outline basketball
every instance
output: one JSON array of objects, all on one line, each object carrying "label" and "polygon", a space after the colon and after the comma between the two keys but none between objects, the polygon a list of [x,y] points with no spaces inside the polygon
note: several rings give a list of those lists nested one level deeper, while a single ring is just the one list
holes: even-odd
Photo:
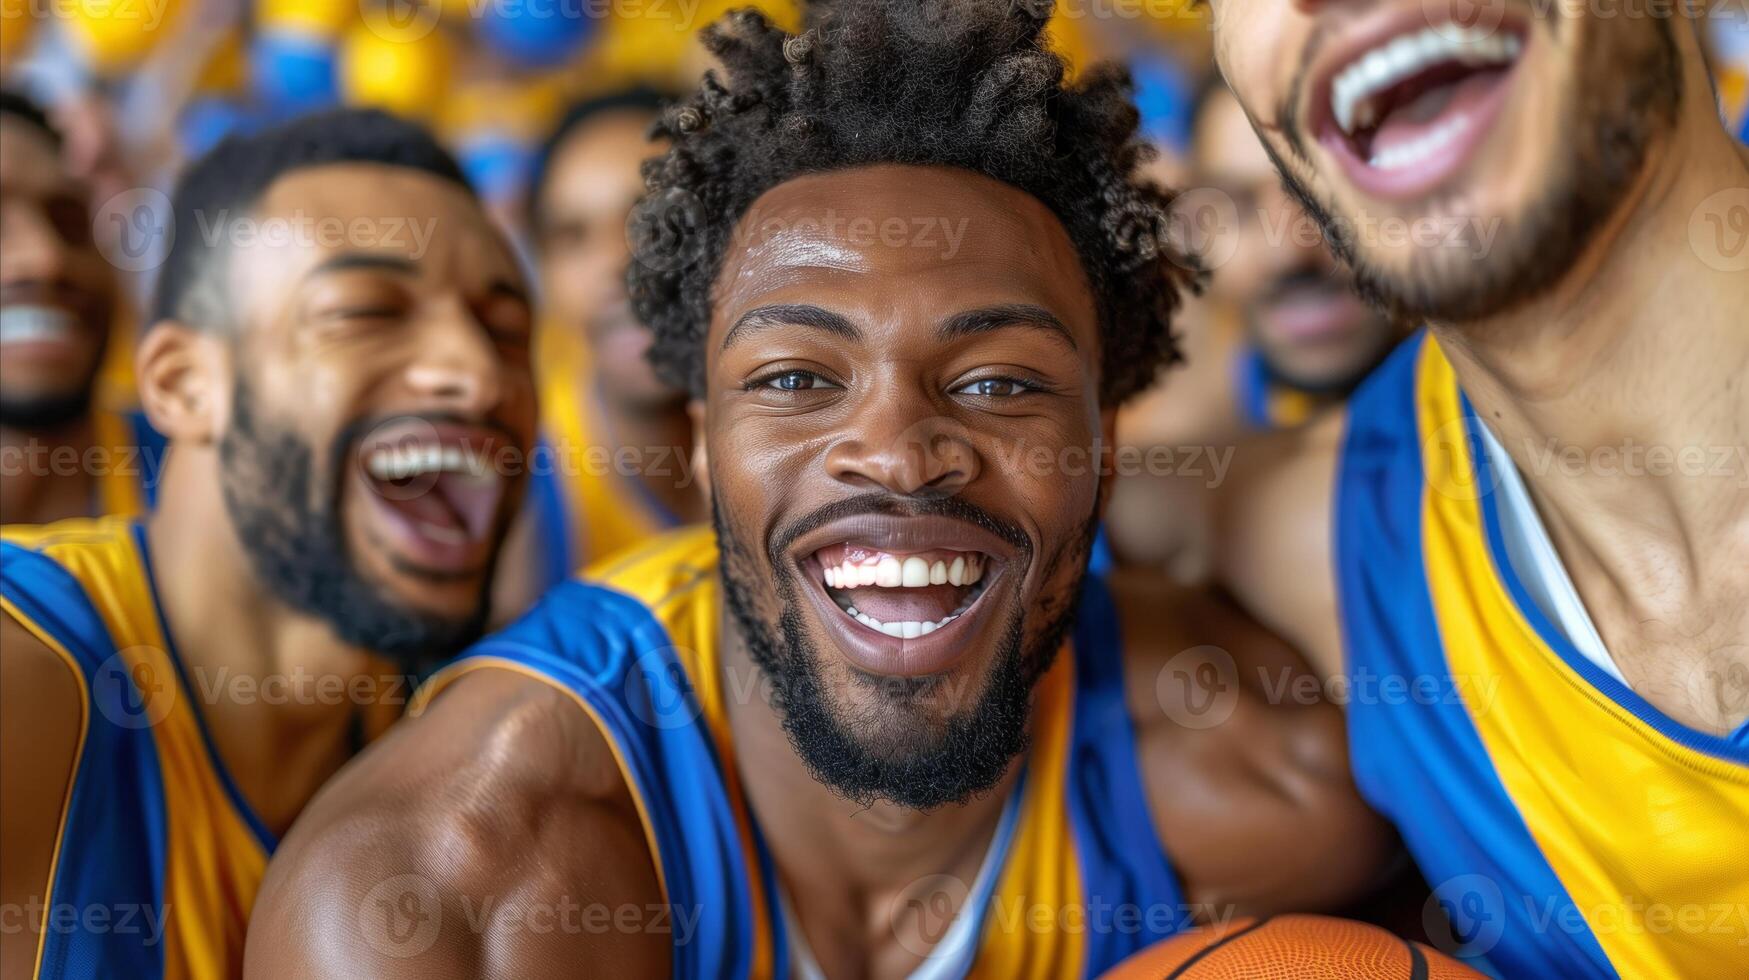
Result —
[{"label": "basketball", "polygon": [[1105,980],[1213,980],[1271,978],[1303,980],[1376,980],[1412,978],[1460,980],[1484,975],[1424,945],[1398,937],[1382,929],[1356,921],[1313,915],[1285,915],[1255,919],[1239,919],[1224,925],[1193,930],[1143,950],[1104,975]]}]

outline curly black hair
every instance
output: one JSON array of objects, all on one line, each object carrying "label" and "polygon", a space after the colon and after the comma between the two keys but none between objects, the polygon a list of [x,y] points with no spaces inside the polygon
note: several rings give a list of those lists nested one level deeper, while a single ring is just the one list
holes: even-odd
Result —
[{"label": "curly black hair", "polygon": [[737,10],[706,29],[701,36],[724,70],[708,72],[696,94],[666,110],[651,135],[671,140],[668,152],[644,164],[645,193],[628,226],[634,259],[626,275],[635,314],[655,332],[651,358],[662,378],[699,396],[704,390],[704,348],[715,281],[734,227],[761,194],[800,175],[882,164],[958,167],[983,174],[1024,191],[1045,204],[1063,224],[1081,260],[1096,302],[1102,334],[1101,403],[1112,406],[1147,387],[1179,355],[1169,324],[1184,288],[1199,282],[1196,261],[1168,244],[1170,192],[1139,181],[1136,170],[1154,151],[1136,137],[1138,118],[1126,69],[1100,65],[1067,85],[1063,60],[1047,49],[1044,28],[1054,5],[1048,0],[812,0],[802,33],[788,36],[755,10]]}]

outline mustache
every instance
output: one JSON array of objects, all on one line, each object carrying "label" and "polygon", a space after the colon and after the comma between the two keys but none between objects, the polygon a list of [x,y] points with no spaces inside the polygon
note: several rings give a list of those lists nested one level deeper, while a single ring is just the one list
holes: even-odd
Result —
[{"label": "mustache", "polygon": [[1332,268],[1311,264],[1305,264],[1277,276],[1257,297],[1265,304],[1277,302],[1291,293],[1303,290],[1316,290],[1332,292],[1346,292],[1352,290],[1352,277]]},{"label": "mustache", "polygon": [[950,496],[929,498],[896,496],[888,493],[874,492],[835,501],[778,528],[771,537],[767,555],[774,568],[781,568],[785,557],[798,539],[832,522],[858,516],[915,517],[943,517],[974,525],[995,535],[1030,558],[1033,544],[1023,529],[960,497]]}]

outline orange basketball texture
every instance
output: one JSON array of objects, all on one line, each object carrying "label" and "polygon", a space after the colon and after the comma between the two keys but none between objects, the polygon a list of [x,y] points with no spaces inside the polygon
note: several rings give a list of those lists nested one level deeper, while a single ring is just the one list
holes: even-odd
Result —
[{"label": "orange basketball texture", "polygon": [[1407,941],[1379,928],[1360,922],[1323,916],[1295,914],[1255,919],[1238,919],[1224,925],[1193,930],[1143,950],[1104,975],[1104,980],[1331,980],[1410,980],[1467,980],[1486,976],[1424,945]]}]

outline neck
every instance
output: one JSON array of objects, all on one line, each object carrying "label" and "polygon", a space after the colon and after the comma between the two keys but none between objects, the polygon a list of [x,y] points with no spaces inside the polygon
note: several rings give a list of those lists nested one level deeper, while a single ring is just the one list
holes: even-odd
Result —
[{"label": "neck", "polygon": [[30,431],[0,425],[0,461],[3,465],[4,479],[0,481],[0,524],[41,524],[69,518],[91,516],[96,502],[96,477],[86,459],[95,439],[89,414],[52,431]]},{"label": "neck", "polygon": [[1510,451],[1590,609],[1618,601],[1623,610],[1651,612],[1654,604],[1693,600],[1712,574],[1749,565],[1749,336],[1743,313],[1749,306],[1749,274],[1707,221],[1710,213],[1731,237],[1731,212],[1743,210],[1743,198],[1720,198],[1720,189],[1749,187],[1749,153],[1691,108],[1674,140],[1652,159],[1623,206],[1566,280],[1547,297],[1485,322],[1433,327],[1475,409]]},{"label": "neck", "polygon": [[163,477],[159,506],[147,523],[147,540],[166,625],[221,759],[262,820],[276,832],[284,830],[318,787],[350,757],[358,731],[374,734],[398,713],[406,682],[388,664],[337,640],[325,623],[281,604],[263,589],[228,519],[218,483],[217,464],[210,449],[172,452]]},{"label": "neck", "polygon": [[[1018,759],[995,789],[963,803],[924,812],[881,801],[865,807],[840,797],[813,777],[790,743],[776,709],[765,698],[769,687],[725,612],[723,619],[723,687],[736,760],[759,760],[757,765],[737,764],[748,802],[812,949],[829,976],[858,971],[904,975],[922,958],[902,943],[895,947],[895,936],[923,934],[938,939],[943,923],[938,919],[921,925],[904,921],[920,898],[928,904],[922,915],[940,915],[932,900],[943,891],[915,895],[919,885],[947,875],[969,888],[978,873],[1019,772]],[[959,902],[967,891],[950,888],[949,901]],[[890,964],[892,969],[870,969],[871,964]]]}]

